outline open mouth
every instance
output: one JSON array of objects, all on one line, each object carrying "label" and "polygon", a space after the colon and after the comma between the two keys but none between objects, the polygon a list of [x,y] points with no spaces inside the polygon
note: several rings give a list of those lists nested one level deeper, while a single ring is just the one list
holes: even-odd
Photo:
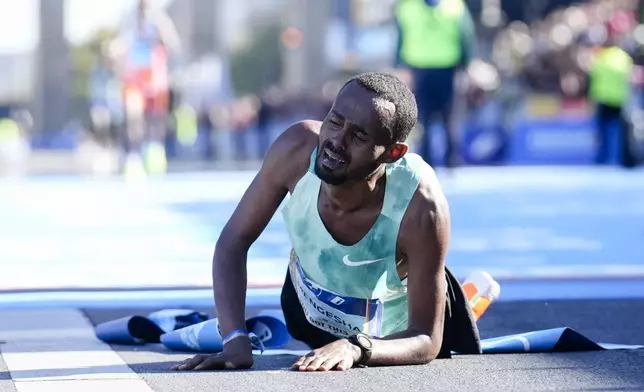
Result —
[{"label": "open mouth", "polygon": [[345,160],[337,154],[325,148],[322,155],[324,167],[325,166],[330,169],[334,170],[343,165],[346,164],[346,160]]}]

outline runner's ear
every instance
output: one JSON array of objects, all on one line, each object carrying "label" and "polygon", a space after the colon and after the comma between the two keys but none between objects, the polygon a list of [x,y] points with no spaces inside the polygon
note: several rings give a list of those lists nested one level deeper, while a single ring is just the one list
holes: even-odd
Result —
[{"label": "runner's ear", "polygon": [[401,158],[406,154],[408,150],[408,146],[404,143],[395,143],[390,149],[390,150],[388,158],[387,163],[391,163],[395,162]]}]

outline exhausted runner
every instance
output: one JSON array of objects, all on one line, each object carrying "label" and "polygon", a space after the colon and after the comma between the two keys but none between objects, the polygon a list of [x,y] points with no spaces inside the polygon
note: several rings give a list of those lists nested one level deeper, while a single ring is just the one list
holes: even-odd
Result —
[{"label": "exhausted runner", "polygon": [[[286,323],[291,336],[308,344],[314,350],[294,363],[293,368],[301,371],[345,370],[357,365],[400,365],[425,364],[439,356],[448,356],[452,347],[447,319],[455,316],[456,310],[450,310],[449,296],[461,297],[460,285],[455,295],[453,278],[444,265],[450,237],[450,214],[447,202],[434,172],[418,155],[409,153],[405,141],[418,119],[414,95],[403,82],[391,75],[379,73],[365,73],[352,78],[339,92],[324,122],[304,121],[291,126],[272,145],[260,170],[243,197],[217,242],[213,265],[214,293],[224,346],[222,353],[196,356],[172,367],[179,370],[233,369],[248,368],[253,365],[252,346],[245,327],[245,293],[247,285],[247,251],[266,226],[286,196],[291,195],[283,213],[293,249],[281,299]],[[475,342],[463,351],[479,352],[478,331],[469,331]]]}]

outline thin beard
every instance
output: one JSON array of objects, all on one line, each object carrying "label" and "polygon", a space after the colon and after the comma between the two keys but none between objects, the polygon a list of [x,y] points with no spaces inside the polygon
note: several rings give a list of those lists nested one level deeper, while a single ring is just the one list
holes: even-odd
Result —
[{"label": "thin beard", "polygon": [[367,180],[371,180],[375,175],[379,174],[379,172],[385,165],[381,164],[383,163],[378,163],[378,165],[366,178]]}]

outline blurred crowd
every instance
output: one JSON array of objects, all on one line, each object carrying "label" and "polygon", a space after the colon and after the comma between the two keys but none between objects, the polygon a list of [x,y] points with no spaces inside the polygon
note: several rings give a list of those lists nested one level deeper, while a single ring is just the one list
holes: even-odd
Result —
[{"label": "blurred crowd", "polygon": [[[111,165],[97,165],[109,171],[130,171],[142,176],[144,172],[166,172],[168,160],[195,160],[209,162],[261,160],[273,139],[290,123],[305,118],[323,120],[337,92],[348,75],[365,69],[338,70],[320,90],[289,91],[282,89],[278,79],[267,88],[253,94],[239,95],[231,85],[230,70],[220,70],[218,80],[210,90],[218,90],[207,99],[190,97],[197,88],[208,89],[205,83],[195,82],[193,87],[181,86],[175,64],[181,49],[177,33],[170,19],[162,10],[151,10],[148,1],[140,0],[139,5],[120,25],[117,36],[104,44],[91,75],[91,90],[87,121],[82,128],[87,129],[90,141],[95,147],[89,155],[98,156],[96,148],[116,150],[116,162]],[[557,9],[534,22],[504,21],[502,12],[497,9],[497,23],[489,23],[490,10],[483,10],[481,18],[473,18],[472,35],[478,46],[458,67],[458,73],[454,75],[454,90],[460,105],[449,105],[448,111],[438,106],[432,110],[448,118],[454,110],[460,119],[466,119],[493,100],[506,102],[503,111],[508,112],[511,105],[529,94],[552,94],[566,98],[587,98],[589,93],[589,78],[592,59],[599,49],[608,45],[620,47],[634,59],[636,66],[644,62],[644,27],[641,23],[641,2],[637,0],[592,0]],[[426,87],[419,86],[417,79],[425,76],[413,67],[401,65],[396,61],[389,70],[407,81],[421,100],[443,88],[430,82]],[[635,67],[633,81],[639,106],[641,106],[641,68]],[[0,128],[0,141],[13,131],[4,130]],[[440,0],[419,0],[436,7]],[[429,125],[419,119],[419,126],[428,132]],[[451,138],[459,138],[447,131],[448,151]],[[445,95],[445,100],[452,100],[450,93]],[[415,139],[427,145],[427,139]],[[400,46],[391,51],[402,51]]]},{"label": "blurred crowd", "polygon": [[638,1],[634,0],[601,0],[582,3],[554,11],[545,18],[529,25],[518,21],[510,23],[507,27],[499,32],[493,43],[492,61],[504,78],[520,78],[531,91],[557,93],[567,97],[580,97],[585,95],[588,84],[588,72],[593,52],[608,41],[621,47],[641,62],[642,49],[644,45],[643,31],[640,27]]},{"label": "blurred crowd", "polygon": [[[588,97],[590,67],[594,55],[604,46],[615,45],[625,50],[640,65],[644,60],[644,28],[640,23],[638,0],[598,0],[581,3],[555,10],[542,19],[532,23],[517,20],[495,30],[489,53],[481,53],[481,47],[476,58],[469,63],[464,73],[466,86],[460,90],[463,94],[466,115],[475,111],[490,99],[505,99],[516,104],[517,98],[532,94],[552,94],[567,99],[584,98]],[[264,152],[268,142],[270,124],[287,122],[299,118],[323,119],[342,80],[338,79],[330,82],[316,94],[289,94],[274,86],[256,96],[242,97],[226,106],[219,105],[217,111],[229,113],[213,123],[215,129],[229,129],[240,132],[256,128],[261,147],[259,157]],[[633,75],[633,86],[635,91],[641,91],[641,71],[637,66]],[[410,75],[404,68],[391,70],[412,84]],[[639,94],[635,96],[640,105]],[[248,157],[241,153],[240,158]]]}]

